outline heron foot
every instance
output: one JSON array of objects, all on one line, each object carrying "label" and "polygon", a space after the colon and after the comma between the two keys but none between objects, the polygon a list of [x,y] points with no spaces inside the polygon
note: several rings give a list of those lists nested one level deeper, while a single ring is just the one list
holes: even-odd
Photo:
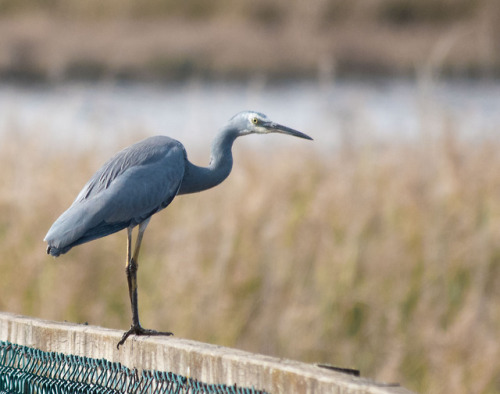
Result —
[{"label": "heron foot", "polygon": [[142,326],[138,325],[132,325],[130,329],[124,333],[121,339],[118,343],[117,345],[117,349],[119,349],[120,345],[123,345],[128,337],[131,335],[146,336],[171,336],[174,334],[171,332],[162,332],[154,330],[148,329],[144,329]]}]

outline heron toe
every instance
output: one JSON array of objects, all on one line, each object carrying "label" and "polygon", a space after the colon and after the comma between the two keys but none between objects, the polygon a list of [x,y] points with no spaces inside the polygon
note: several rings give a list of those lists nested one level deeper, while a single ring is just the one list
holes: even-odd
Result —
[{"label": "heron toe", "polygon": [[130,335],[147,336],[171,336],[175,335],[171,332],[164,332],[148,329],[146,329],[139,325],[132,325],[130,329],[123,334],[122,339],[118,342],[117,347],[118,350],[121,344],[122,346]]}]

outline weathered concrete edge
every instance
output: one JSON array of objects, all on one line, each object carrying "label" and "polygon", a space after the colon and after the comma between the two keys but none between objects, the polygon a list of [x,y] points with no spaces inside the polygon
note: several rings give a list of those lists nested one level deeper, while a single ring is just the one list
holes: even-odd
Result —
[{"label": "weathered concrete edge", "polygon": [[412,392],[398,386],[393,386],[328,370],[309,364],[251,353],[239,350],[172,337],[131,337],[118,351],[116,345],[122,335],[120,331],[93,326],[54,322],[7,313],[0,312],[0,340],[37,348],[41,350],[108,360],[112,362],[118,362],[130,368],[167,371],[194,378],[207,383],[234,384],[243,387],[252,387],[274,393],[325,393],[408,394]]}]

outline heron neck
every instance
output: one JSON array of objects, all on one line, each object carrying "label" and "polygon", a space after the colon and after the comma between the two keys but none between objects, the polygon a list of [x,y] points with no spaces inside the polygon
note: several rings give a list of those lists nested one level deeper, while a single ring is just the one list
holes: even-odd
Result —
[{"label": "heron neck", "polygon": [[182,183],[180,188],[178,194],[185,194],[199,192],[216,186],[226,179],[231,172],[233,160],[231,148],[238,135],[237,131],[231,128],[224,128],[213,141],[211,151],[211,159],[208,167],[201,167],[194,164],[186,159],[186,167]]}]

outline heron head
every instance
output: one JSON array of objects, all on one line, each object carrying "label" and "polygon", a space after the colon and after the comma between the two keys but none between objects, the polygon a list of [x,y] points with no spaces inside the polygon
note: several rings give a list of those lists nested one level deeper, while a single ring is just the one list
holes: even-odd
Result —
[{"label": "heron head", "polygon": [[312,140],[312,138],[303,133],[288,127],[279,124],[272,121],[265,115],[261,113],[252,111],[245,111],[234,116],[231,121],[238,123],[236,126],[239,131],[239,135],[258,134],[280,133],[289,135],[310,140]]}]

